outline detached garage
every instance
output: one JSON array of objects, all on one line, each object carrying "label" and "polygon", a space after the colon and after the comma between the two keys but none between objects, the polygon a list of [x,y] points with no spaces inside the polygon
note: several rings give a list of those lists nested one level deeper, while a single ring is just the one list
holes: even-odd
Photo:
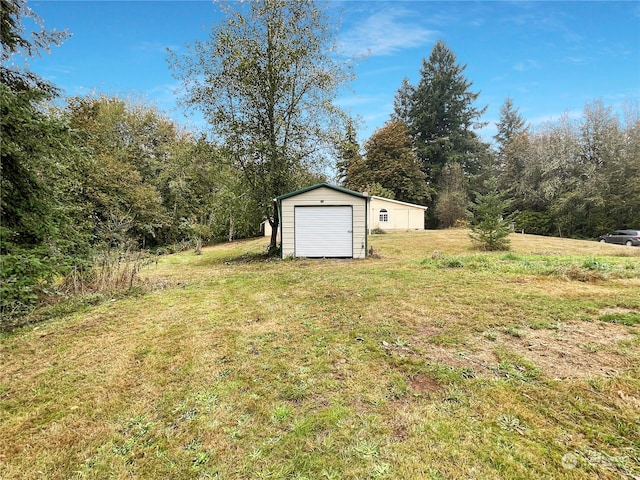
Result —
[{"label": "detached garage", "polygon": [[276,199],[279,208],[282,258],[289,256],[317,258],[365,258],[367,253],[367,196],[353,191],[323,183],[281,196]]}]

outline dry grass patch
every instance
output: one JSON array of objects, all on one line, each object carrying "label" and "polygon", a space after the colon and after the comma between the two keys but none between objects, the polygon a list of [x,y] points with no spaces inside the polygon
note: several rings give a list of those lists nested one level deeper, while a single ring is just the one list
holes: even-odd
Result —
[{"label": "dry grass patch", "polygon": [[[417,336],[409,339],[406,346],[388,344],[384,347],[400,356],[410,355],[428,362],[436,363],[467,371],[469,375],[494,378],[507,377],[520,378],[531,366],[539,368],[541,374],[550,379],[563,379],[580,380],[614,376],[633,367],[635,361],[640,355],[640,343],[637,332],[623,326],[600,323],[579,322],[559,325],[554,329],[513,326],[492,329],[470,338],[458,345],[448,345],[435,342],[441,329],[434,327],[422,329]],[[521,365],[517,360],[512,366],[505,359],[504,352],[510,352],[512,357],[520,358],[529,363],[529,367]]]}]

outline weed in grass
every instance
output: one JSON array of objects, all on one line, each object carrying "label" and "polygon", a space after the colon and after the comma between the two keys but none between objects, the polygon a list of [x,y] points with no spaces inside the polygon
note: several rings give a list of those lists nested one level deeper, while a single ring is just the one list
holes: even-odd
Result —
[{"label": "weed in grass", "polygon": [[198,451],[191,461],[191,470],[199,470],[209,462],[210,458],[210,453],[205,451]]},{"label": "weed in grass", "polygon": [[497,335],[496,333],[492,331],[489,331],[484,333],[484,337],[488,340],[492,342],[495,342],[497,339]]},{"label": "weed in grass", "polygon": [[322,477],[327,480],[338,480],[341,478],[341,474],[337,471],[330,468],[326,469],[322,469]]},{"label": "weed in grass", "polygon": [[442,474],[440,472],[437,468],[430,468],[428,472],[429,476],[429,480],[444,480],[446,477]]},{"label": "weed in grass", "polygon": [[181,422],[190,422],[194,420],[198,415],[198,409],[186,402],[184,402],[174,409],[173,413],[177,415],[177,420]]},{"label": "weed in grass", "polygon": [[400,348],[406,347],[410,345],[409,341],[398,337],[393,341],[393,345]]},{"label": "weed in grass", "polygon": [[611,266],[595,258],[589,258],[582,262],[582,268],[589,270],[600,271],[607,271],[611,269]]},{"label": "weed in grass", "polygon": [[510,325],[506,327],[504,327],[503,331],[509,335],[516,338],[521,338],[524,336],[522,332],[517,325]]},{"label": "weed in grass", "polygon": [[202,446],[202,442],[199,438],[194,438],[182,448],[185,450],[188,451],[198,451]]},{"label": "weed in grass", "polygon": [[290,417],[292,413],[292,409],[288,405],[284,404],[276,404],[273,408],[271,418],[272,422],[276,424],[281,424]]},{"label": "weed in grass", "polygon": [[391,471],[391,465],[387,463],[381,462],[373,465],[371,475],[374,478],[387,478]]},{"label": "weed in grass", "polygon": [[392,380],[388,387],[389,398],[393,400],[397,400],[405,397],[409,392],[406,378],[402,376],[395,376]]},{"label": "weed in grass", "polygon": [[600,344],[593,342],[588,342],[586,343],[585,343],[581,346],[584,351],[590,353],[595,353],[603,349],[605,347],[601,344]]},{"label": "weed in grass", "polygon": [[579,462],[601,471],[603,470],[621,478],[625,478],[636,479],[640,473],[640,468],[637,455],[627,456],[615,456],[590,448],[586,448],[576,453]]},{"label": "weed in grass", "polygon": [[514,363],[503,360],[494,369],[495,373],[500,376],[525,382],[537,379],[539,376],[539,369],[535,369],[529,368],[518,363]]},{"label": "weed in grass", "polygon": [[445,258],[441,260],[440,260],[438,264],[439,268],[448,268],[452,269],[459,268],[463,268],[464,266],[463,262],[458,258]]},{"label": "weed in grass", "polygon": [[526,432],[526,427],[521,423],[519,417],[507,414],[501,414],[497,419],[497,423],[501,429],[508,431],[513,431],[518,433],[522,435]]},{"label": "weed in grass", "polygon": [[353,448],[354,453],[358,456],[363,457],[374,457],[376,458],[380,456],[380,446],[378,442],[374,442],[360,439]]},{"label": "weed in grass", "polygon": [[248,454],[249,458],[250,458],[254,460],[261,458],[263,455],[263,450],[259,448],[255,448]]}]

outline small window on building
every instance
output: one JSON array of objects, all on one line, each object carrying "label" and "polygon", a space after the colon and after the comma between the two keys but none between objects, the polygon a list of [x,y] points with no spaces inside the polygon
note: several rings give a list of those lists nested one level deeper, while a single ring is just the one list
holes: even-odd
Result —
[{"label": "small window on building", "polygon": [[386,209],[381,209],[379,213],[379,221],[382,222],[388,222],[388,213]]}]

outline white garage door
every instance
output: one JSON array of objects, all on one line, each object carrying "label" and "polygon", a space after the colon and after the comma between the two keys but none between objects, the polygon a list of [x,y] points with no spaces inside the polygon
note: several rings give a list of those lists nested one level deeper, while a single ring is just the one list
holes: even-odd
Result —
[{"label": "white garage door", "polygon": [[313,207],[295,207],[295,256],[300,257],[353,257],[353,237],[352,206],[335,206]]}]

